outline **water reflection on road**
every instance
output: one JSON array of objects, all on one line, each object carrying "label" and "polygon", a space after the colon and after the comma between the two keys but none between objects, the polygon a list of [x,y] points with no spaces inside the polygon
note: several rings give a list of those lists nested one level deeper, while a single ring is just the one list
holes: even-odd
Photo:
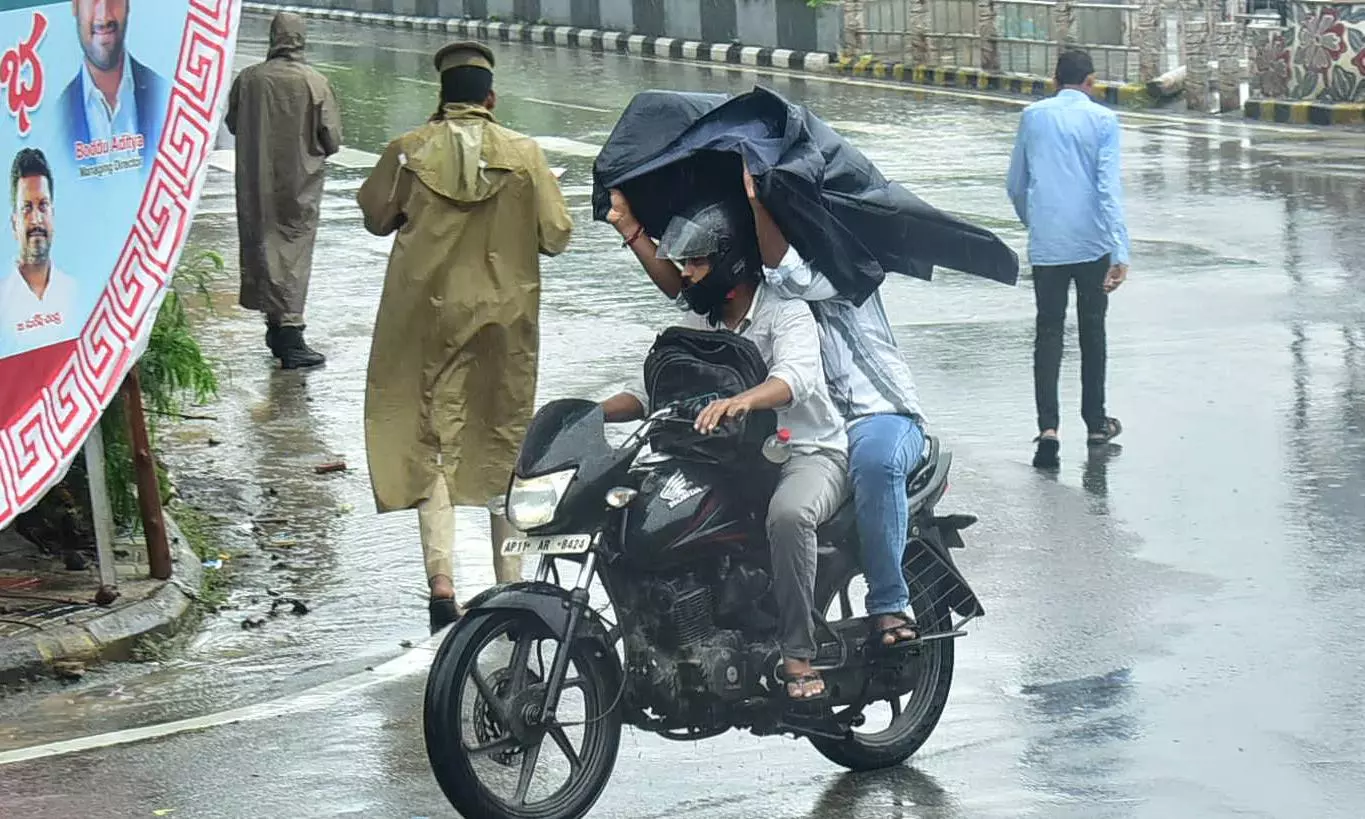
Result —
[{"label": "water reflection on road", "polygon": [[[1349,140],[1148,121],[1124,131],[1127,198],[1135,260],[1132,279],[1110,303],[1110,408],[1126,422],[1122,448],[1087,455],[1070,415],[1059,475],[1030,470],[1032,298],[1027,278],[1017,290],[945,272],[930,284],[893,277],[883,294],[937,432],[958,452],[949,507],[982,515],[960,560],[990,613],[958,649],[957,685],[942,725],[914,768],[871,777],[822,773],[797,793],[813,800],[812,818],[861,801],[885,815],[1200,816],[1239,811],[1275,816],[1360,815],[1365,748],[1358,732],[1365,677],[1354,631],[1365,575],[1365,320],[1362,164]],[[364,234],[352,199],[365,170],[337,168],[329,180],[310,303],[310,340],[330,358],[326,369],[305,374],[274,371],[257,322],[234,307],[235,281],[221,282],[202,336],[228,374],[213,424],[186,424],[169,454],[187,500],[213,512],[229,552],[236,590],[183,656],[157,666],[111,669],[59,694],[22,699],[39,719],[18,720],[15,701],[0,703],[0,746],[218,709],[285,693],[392,654],[424,630],[424,590],[413,514],[373,515],[361,433],[365,364],[389,241]],[[740,91],[761,80],[834,122],[887,173],[931,202],[996,229],[1022,253],[1024,239],[1001,189],[1017,115],[1016,110],[809,80],[505,43],[498,46],[499,117],[528,134],[570,140],[550,161],[562,166],[577,231],[571,251],[545,265],[541,398],[606,395],[640,361],[654,330],[672,315],[607,228],[589,221],[590,157],[573,145],[600,145],[630,95],[648,87]],[[348,146],[372,153],[433,110],[428,58],[439,36],[316,24],[312,52],[342,92]],[[649,804],[662,810],[725,763],[716,799],[766,783],[765,765],[811,764],[808,750],[732,737],[690,752],[629,736],[623,749],[640,760],[668,760],[686,778],[658,788]],[[210,175],[193,241],[235,254],[232,179]],[[491,583],[485,515],[475,512],[459,519],[457,571],[463,596]],[[270,590],[310,600],[314,613],[243,631],[240,620],[269,607]],[[242,63],[263,53],[264,23],[251,17],[243,25]],[[1078,406],[1075,354],[1064,367],[1064,406]],[[319,477],[312,467],[341,456],[351,471]],[[630,801],[619,788],[602,809],[625,811]]]}]

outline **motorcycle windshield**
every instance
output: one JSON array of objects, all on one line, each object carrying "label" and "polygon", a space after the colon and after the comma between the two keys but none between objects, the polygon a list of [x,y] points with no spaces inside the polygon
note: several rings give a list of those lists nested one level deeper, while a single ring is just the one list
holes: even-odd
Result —
[{"label": "motorcycle windshield", "polygon": [[519,453],[515,469],[516,475],[523,478],[546,474],[578,466],[589,460],[611,455],[612,450],[605,437],[605,419],[600,405],[595,402],[579,399],[562,399],[548,403],[538,411],[529,425]]}]

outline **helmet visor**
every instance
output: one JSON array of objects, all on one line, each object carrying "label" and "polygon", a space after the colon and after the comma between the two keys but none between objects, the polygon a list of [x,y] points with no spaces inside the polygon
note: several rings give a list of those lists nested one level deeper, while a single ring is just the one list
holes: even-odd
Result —
[{"label": "helmet visor", "polygon": [[675,216],[670,222],[658,246],[657,258],[681,262],[691,259],[707,257],[721,251],[722,237],[715,229],[701,225],[683,216]]}]

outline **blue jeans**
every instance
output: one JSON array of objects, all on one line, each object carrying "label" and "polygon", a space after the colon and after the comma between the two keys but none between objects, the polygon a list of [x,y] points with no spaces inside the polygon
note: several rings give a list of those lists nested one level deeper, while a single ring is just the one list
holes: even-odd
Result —
[{"label": "blue jeans", "polygon": [[863,567],[869,590],[864,604],[869,615],[904,612],[909,604],[909,595],[902,568],[908,533],[907,477],[924,455],[925,433],[917,420],[906,416],[887,414],[865,417],[849,429],[850,472]]}]

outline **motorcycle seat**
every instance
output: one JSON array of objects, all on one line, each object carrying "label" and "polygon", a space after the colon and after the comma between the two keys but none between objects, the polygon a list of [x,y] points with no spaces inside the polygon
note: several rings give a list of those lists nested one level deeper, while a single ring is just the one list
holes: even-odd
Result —
[{"label": "motorcycle seat", "polygon": [[[846,548],[854,546],[857,542],[856,531],[856,515],[851,493],[831,518],[817,529],[818,544],[821,547]],[[907,496],[913,496],[924,488],[935,472],[932,467],[937,464],[940,453],[940,443],[935,436],[926,436],[926,445],[920,461],[907,477]]]}]

